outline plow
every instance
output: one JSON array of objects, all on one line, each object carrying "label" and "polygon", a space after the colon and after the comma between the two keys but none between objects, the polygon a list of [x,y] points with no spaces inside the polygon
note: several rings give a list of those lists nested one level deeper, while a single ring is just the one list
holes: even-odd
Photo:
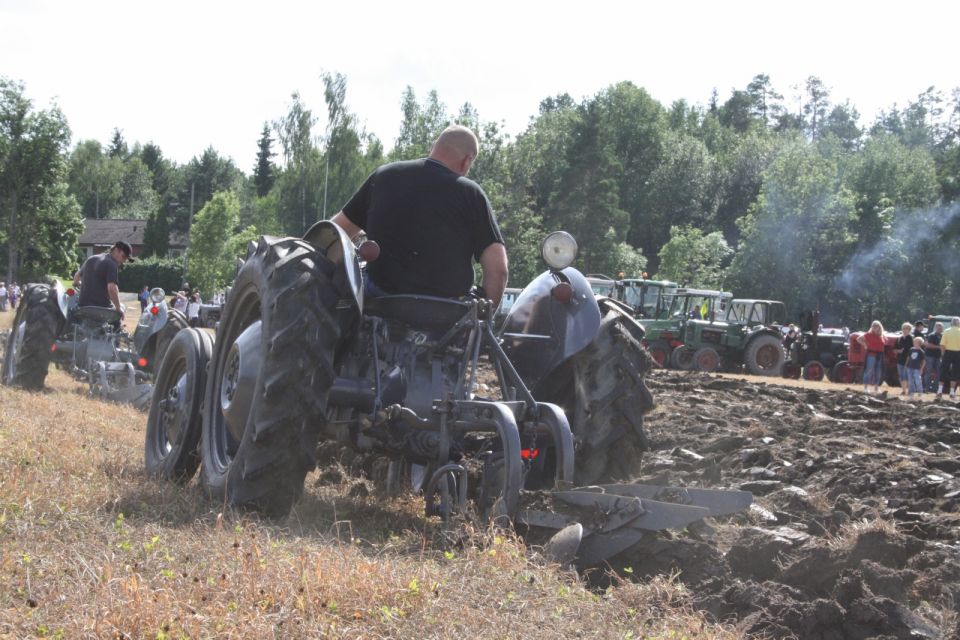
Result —
[{"label": "plow", "polygon": [[563,231],[549,235],[541,250],[548,269],[523,290],[495,331],[493,304],[482,296],[450,299],[419,295],[364,296],[365,263],[377,257],[377,247],[369,242],[356,247],[335,224],[322,220],[300,238],[261,238],[240,262],[214,339],[198,329],[181,330],[160,366],[146,429],[145,460],[149,474],[184,483],[199,473],[201,485],[214,500],[283,518],[302,496],[306,474],[316,467],[318,444],[337,445],[360,453],[389,457],[388,490],[421,494],[427,515],[450,519],[460,513],[513,524],[532,539],[543,540],[550,558],[580,567],[594,566],[639,542],[647,532],[686,526],[705,517],[723,516],[749,507],[752,497],[744,491],[627,484],[648,444],[642,420],[655,405],[643,379],[652,362],[641,344],[643,329],[621,305],[596,298],[583,274],[570,266],[577,255],[576,241]]}]

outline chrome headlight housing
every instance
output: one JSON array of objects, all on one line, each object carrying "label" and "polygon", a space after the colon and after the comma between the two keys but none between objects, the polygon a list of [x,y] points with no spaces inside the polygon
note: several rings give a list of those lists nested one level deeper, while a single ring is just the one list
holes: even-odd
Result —
[{"label": "chrome headlight housing", "polygon": [[556,231],[551,233],[544,239],[541,250],[543,259],[550,269],[557,270],[561,270],[571,265],[577,257],[578,249],[578,245],[572,235],[564,231]]},{"label": "chrome headlight housing", "polygon": [[158,304],[162,302],[165,298],[165,291],[161,288],[158,287],[151,290],[149,295],[150,299],[154,304]]}]

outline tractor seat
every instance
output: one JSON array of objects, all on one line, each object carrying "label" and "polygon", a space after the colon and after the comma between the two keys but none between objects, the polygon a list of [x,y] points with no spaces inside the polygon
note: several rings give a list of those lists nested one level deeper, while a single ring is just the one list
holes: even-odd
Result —
[{"label": "tractor seat", "polygon": [[366,298],[364,302],[364,314],[401,322],[416,329],[431,330],[447,330],[470,311],[471,304],[452,299],[422,295],[402,294]]},{"label": "tractor seat", "polygon": [[81,321],[90,321],[100,323],[108,323],[112,324],[118,322],[121,317],[119,311],[112,307],[86,306],[76,308],[73,313],[74,318]]}]

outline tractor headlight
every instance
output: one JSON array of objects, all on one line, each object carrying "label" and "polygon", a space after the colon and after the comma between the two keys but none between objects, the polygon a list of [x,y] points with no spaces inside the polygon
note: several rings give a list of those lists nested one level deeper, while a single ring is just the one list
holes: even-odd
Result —
[{"label": "tractor headlight", "polygon": [[549,234],[544,240],[542,246],[542,256],[547,265],[554,270],[561,270],[571,265],[577,257],[578,247],[576,242],[572,235],[563,231],[557,231]]},{"label": "tractor headlight", "polygon": [[150,295],[150,299],[154,304],[158,304],[162,302],[165,297],[165,291],[161,288],[158,287],[151,290]]}]

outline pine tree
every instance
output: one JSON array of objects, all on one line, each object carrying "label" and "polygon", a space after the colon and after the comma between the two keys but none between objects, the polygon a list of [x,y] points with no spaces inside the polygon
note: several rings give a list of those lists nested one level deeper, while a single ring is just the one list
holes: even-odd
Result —
[{"label": "pine tree", "polygon": [[258,146],[257,161],[254,170],[254,181],[257,196],[262,197],[266,196],[272,188],[276,178],[274,166],[270,159],[275,155],[272,150],[273,139],[271,135],[269,124],[265,122],[260,140],[258,142]]}]

